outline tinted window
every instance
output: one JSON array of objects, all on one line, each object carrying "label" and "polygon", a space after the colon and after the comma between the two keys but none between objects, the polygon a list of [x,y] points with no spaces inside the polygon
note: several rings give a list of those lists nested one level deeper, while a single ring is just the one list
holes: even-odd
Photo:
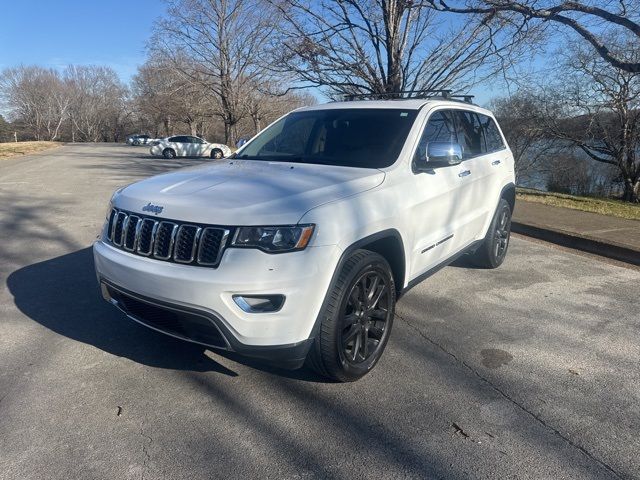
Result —
[{"label": "tinted window", "polygon": [[426,152],[427,144],[430,142],[456,142],[456,136],[455,125],[453,120],[453,116],[451,111],[440,110],[442,111],[437,111],[430,116],[421,138],[416,152],[416,156],[423,156]]},{"label": "tinted window", "polygon": [[204,140],[200,139],[201,138],[190,136],[192,137],[187,137],[190,143],[198,144],[202,144],[205,143]]},{"label": "tinted window", "polygon": [[168,138],[170,142],[181,143],[189,143],[188,137],[182,136],[175,136],[175,137]]},{"label": "tinted window", "polygon": [[389,166],[396,161],[417,114],[417,110],[344,108],[291,113],[266,130],[244,147],[236,158],[245,159],[325,164],[366,168],[380,168]]},{"label": "tinted window", "polygon": [[495,122],[491,117],[485,115],[479,114],[478,116],[480,120],[485,135],[487,147],[487,151],[490,152],[497,151],[505,148],[505,146],[499,131]]},{"label": "tinted window", "polygon": [[467,111],[455,110],[456,127],[458,143],[462,146],[463,152],[463,158],[470,158],[485,153],[486,149],[484,142],[484,138],[479,119],[476,113]]}]

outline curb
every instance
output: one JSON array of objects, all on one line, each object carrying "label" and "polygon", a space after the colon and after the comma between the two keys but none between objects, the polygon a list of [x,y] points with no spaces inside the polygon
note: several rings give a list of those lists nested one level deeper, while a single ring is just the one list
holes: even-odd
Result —
[{"label": "curb", "polygon": [[578,250],[594,254],[635,265],[640,266],[640,251],[624,246],[605,242],[592,238],[562,231],[555,230],[531,224],[526,224],[512,221],[512,232],[517,233]]}]

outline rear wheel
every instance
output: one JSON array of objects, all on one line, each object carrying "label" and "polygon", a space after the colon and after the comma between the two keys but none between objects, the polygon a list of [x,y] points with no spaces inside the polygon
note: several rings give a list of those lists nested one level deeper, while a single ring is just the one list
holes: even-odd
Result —
[{"label": "rear wheel", "polygon": [[507,200],[501,199],[499,203],[486,236],[482,244],[471,257],[471,262],[477,266],[484,268],[496,268],[502,264],[506,256],[510,239],[511,223],[511,209]]},{"label": "rear wheel", "polygon": [[379,254],[365,250],[357,250],[345,263],[335,285],[329,295],[329,300],[320,317],[321,325],[307,359],[308,365],[322,375],[342,382],[358,380],[372,369],[381,357],[389,337],[393,322],[396,297],[394,282],[388,262]]},{"label": "rear wheel", "polygon": [[170,148],[166,148],[163,152],[163,154],[164,158],[168,159],[172,159],[176,157],[176,154],[174,150]]},{"label": "rear wheel", "polygon": [[222,159],[224,155],[223,151],[217,148],[213,148],[215,149],[212,149],[210,154],[211,158],[218,159]]}]

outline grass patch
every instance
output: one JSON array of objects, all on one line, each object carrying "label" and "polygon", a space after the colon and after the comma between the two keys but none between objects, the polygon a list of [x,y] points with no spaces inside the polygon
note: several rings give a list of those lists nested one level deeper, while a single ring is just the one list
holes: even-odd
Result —
[{"label": "grass patch", "polygon": [[589,212],[628,219],[640,220],[640,204],[633,204],[619,200],[589,197],[584,197],[565,194],[544,192],[521,188],[517,188],[517,199],[526,201],[539,203]]},{"label": "grass patch", "polygon": [[35,153],[57,147],[61,145],[59,142],[43,141],[27,141],[25,142],[12,142],[0,143],[0,159],[8,158],[15,156]]}]

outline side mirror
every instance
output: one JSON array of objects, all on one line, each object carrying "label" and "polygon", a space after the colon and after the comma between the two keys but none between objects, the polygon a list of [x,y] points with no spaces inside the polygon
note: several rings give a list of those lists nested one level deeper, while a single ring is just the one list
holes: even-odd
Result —
[{"label": "side mirror", "polygon": [[429,142],[426,147],[426,152],[419,152],[419,156],[417,164],[418,170],[428,170],[461,164],[463,158],[462,147],[458,143],[446,142]]}]

